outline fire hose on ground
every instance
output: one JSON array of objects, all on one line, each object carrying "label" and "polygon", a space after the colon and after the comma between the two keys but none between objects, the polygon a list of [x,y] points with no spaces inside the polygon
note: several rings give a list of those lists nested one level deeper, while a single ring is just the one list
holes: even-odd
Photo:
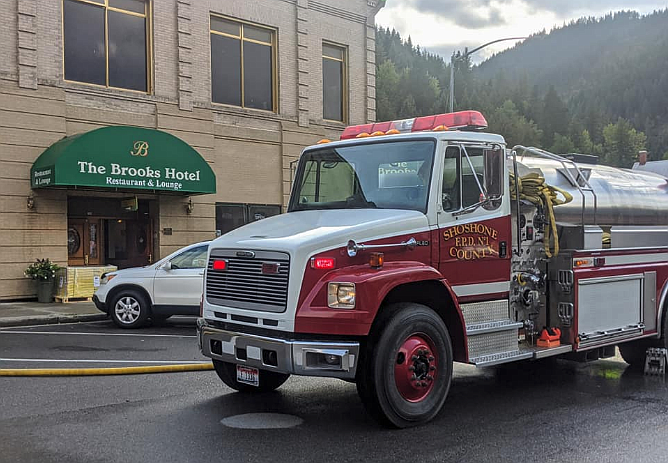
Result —
[{"label": "fire hose on ground", "polygon": [[210,363],[194,363],[192,364],[164,365],[156,365],[136,367],[87,368],[46,369],[0,369],[0,377],[12,376],[17,377],[58,376],[90,376],[123,375],[184,372],[212,370],[214,366]]}]

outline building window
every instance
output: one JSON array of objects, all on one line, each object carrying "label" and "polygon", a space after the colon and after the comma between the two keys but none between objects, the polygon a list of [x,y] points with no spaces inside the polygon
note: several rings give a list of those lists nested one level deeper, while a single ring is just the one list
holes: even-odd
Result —
[{"label": "building window", "polygon": [[273,29],[232,20],[212,15],[210,28],[211,48],[212,102],[276,112],[276,70],[275,47],[276,33]]},{"label": "building window", "polygon": [[216,203],[216,225],[217,235],[219,236],[251,222],[257,221],[272,216],[277,215],[281,213],[281,207],[277,205],[245,204],[232,203]]},{"label": "building window", "polygon": [[148,1],[142,0],[63,0],[64,60],[64,75],[66,80],[145,92],[149,92],[149,8]]},{"label": "building window", "polygon": [[322,51],[323,111],[323,119],[344,122],[346,121],[346,93],[347,89],[346,74],[346,49],[342,47],[324,43]]}]

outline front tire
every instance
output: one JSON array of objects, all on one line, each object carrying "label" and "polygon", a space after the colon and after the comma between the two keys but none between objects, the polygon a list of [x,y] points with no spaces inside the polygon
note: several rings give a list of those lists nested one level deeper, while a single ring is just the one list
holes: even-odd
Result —
[{"label": "front tire", "polygon": [[240,392],[267,392],[275,390],[283,384],[291,375],[263,370],[259,370],[259,386],[253,386],[238,382],[236,378],[236,365],[232,363],[217,360],[213,360],[213,365],[216,372],[225,385]]},{"label": "front tire", "polygon": [[358,392],[367,410],[379,423],[393,427],[402,428],[423,424],[434,418],[442,408],[450,388],[453,366],[453,356],[450,336],[442,319],[430,307],[412,303],[397,303],[387,307],[370,339],[361,361],[357,384]]},{"label": "front tire", "polygon": [[112,321],[119,327],[126,329],[139,328],[145,324],[149,316],[150,306],[143,294],[135,290],[123,290],[113,297],[109,312]]}]

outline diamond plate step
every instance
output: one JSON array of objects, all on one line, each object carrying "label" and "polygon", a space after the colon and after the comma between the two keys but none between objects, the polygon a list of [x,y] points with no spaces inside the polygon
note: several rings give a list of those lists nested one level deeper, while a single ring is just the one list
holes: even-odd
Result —
[{"label": "diamond plate step", "polygon": [[469,362],[477,367],[486,367],[521,360],[533,358],[533,352],[529,352],[517,350],[513,351],[491,354],[474,358],[470,358]]},{"label": "diamond plate step", "polygon": [[487,333],[504,331],[509,330],[515,330],[523,327],[523,322],[514,322],[510,320],[498,320],[496,321],[482,323],[471,325],[467,325],[467,335],[472,336],[479,335]]},{"label": "diamond plate step", "polygon": [[472,336],[467,336],[468,352],[470,358],[476,358],[501,353],[510,352],[519,349],[518,331],[517,327],[509,326],[505,329],[501,330],[494,328],[494,331],[488,331]]}]

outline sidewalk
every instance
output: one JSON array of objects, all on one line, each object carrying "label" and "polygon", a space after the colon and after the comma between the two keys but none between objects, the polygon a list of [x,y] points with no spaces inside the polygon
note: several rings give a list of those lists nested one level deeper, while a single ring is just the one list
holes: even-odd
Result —
[{"label": "sidewalk", "polygon": [[0,303],[0,327],[22,326],[46,324],[66,323],[101,320],[105,319],[106,315],[97,309],[92,302],[49,303],[27,302],[11,302],[9,303]]}]

